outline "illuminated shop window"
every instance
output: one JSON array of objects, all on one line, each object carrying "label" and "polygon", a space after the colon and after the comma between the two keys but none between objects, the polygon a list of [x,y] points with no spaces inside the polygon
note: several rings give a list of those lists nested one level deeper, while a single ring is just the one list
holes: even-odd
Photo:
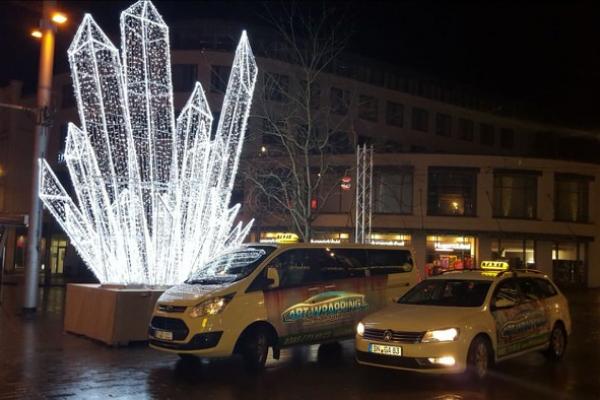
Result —
[{"label": "illuminated shop window", "polygon": [[435,275],[448,270],[459,270],[476,268],[475,255],[476,242],[475,237],[469,236],[437,235],[431,235],[426,237],[426,261],[425,272],[429,275]]}]

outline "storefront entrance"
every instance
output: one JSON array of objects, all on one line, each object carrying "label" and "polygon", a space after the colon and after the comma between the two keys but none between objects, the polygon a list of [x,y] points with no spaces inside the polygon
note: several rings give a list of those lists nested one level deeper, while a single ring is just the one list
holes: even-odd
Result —
[{"label": "storefront entrance", "polygon": [[68,239],[64,236],[53,236],[51,240],[50,253],[50,270],[52,274],[64,274],[64,263],[65,253],[68,246]]},{"label": "storefront entrance", "polygon": [[581,242],[556,242],[552,251],[553,267],[553,278],[556,284],[564,288],[583,288],[587,286],[587,243]]}]

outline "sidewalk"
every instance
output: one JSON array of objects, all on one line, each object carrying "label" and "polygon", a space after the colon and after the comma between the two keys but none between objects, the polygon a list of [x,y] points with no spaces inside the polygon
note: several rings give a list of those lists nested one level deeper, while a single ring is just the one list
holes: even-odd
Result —
[{"label": "sidewalk", "polygon": [[183,363],[176,356],[151,350],[144,343],[122,348],[111,348],[91,340],[63,332],[63,304],[65,291],[62,287],[41,288],[40,308],[36,316],[19,316],[20,287],[5,286],[5,302],[0,305],[0,399],[103,399],[110,398],[133,399],[265,399],[297,400],[310,399],[344,400],[449,398],[456,399],[594,399],[600,392],[600,290],[589,290],[570,294],[574,332],[570,339],[565,359],[559,364],[549,363],[538,353],[508,361],[497,366],[490,380],[481,385],[450,377],[416,375],[387,370],[358,367],[354,361],[353,344],[351,340],[342,343],[342,356],[324,364],[319,359],[317,345],[284,350],[280,361],[269,359],[266,372],[257,376],[246,374],[239,360],[231,359],[202,362],[191,365]]}]

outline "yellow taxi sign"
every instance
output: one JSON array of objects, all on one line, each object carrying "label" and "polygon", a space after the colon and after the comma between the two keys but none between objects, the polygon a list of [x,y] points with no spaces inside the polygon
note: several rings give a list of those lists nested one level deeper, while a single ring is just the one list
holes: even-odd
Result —
[{"label": "yellow taxi sign", "polygon": [[296,243],[299,241],[299,237],[297,234],[293,233],[277,233],[275,237],[275,241],[276,243],[285,244]]},{"label": "yellow taxi sign", "polygon": [[482,270],[504,271],[509,269],[509,265],[507,262],[503,261],[482,261],[480,266]]}]

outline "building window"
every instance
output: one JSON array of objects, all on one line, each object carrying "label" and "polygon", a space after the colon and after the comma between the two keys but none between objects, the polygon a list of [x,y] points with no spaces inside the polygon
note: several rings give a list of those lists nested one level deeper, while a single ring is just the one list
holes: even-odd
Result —
[{"label": "building window", "polygon": [[310,108],[313,109],[319,109],[320,105],[321,89],[319,82],[311,82],[309,87],[307,85],[307,81],[304,80],[300,82],[302,91],[305,91],[304,98],[305,100],[308,99]]},{"label": "building window", "polygon": [[515,137],[513,129],[503,128],[500,133],[500,144],[502,148],[509,149],[513,149],[514,147],[514,143]]},{"label": "building window", "polygon": [[353,153],[354,149],[350,141],[349,135],[347,132],[339,131],[331,133],[328,142],[329,147],[331,153],[336,154],[348,154]]},{"label": "building window", "polygon": [[62,97],[61,102],[62,108],[70,108],[75,107],[76,101],[73,87],[70,83],[68,84],[64,84],[62,87]]},{"label": "building window", "polygon": [[425,132],[428,131],[428,114],[427,110],[420,108],[412,108],[412,129]]},{"label": "building window", "polygon": [[535,268],[535,241],[527,239],[514,239],[498,238],[492,240],[492,245],[491,249],[492,259],[497,260],[506,260],[512,268]]},{"label": "building window", "polygon": [[289,83],[290,81],[289,76],[281,74],[275,73],[269,73],[265,72],[264,77],[264,92],[266,100],[270,100],[278,102],[287,102],[288,98],[289,88]]},{"label": "building window", "polygon": [[451,137],[451,130],[452,120],[450,115],[440,113],[436,113],[436,134],[440,136]]},{"label": "building window", "polygon": [[489,146],[494,146],[495,142],[495,133],[494,126],[489,124],[482,123],[481,125],[480,123],[480,142],[482,145]]},{"label": "building window", "polygon": [[589,178],[580,176],[561,174],[555,174],[555,219],[559,221],[580,222],[589,222]]},{"label": "building window", "polygon": [[4,199],[5,195],[5,191],[4,186],[2,182],[0,182],[0,211],[4,211],[4,203],[5,203]]},{"label": "building window", "polygon": [[402,127],[404,124],[404,105],[396,102],[387,101],[386,106],[386,124],[393,126]]},{"label": "building window", "polygon": [[502,172],[498,171],[494,173],[494,216],[501,218],[514,218],[535,219],[537,215],[537,174],[524,172]]},{"label": "building window", "polygon": [[220,93],[224,94],[226,91],[227,85],[231,70],[231,66],[217,65],[213,65],[211,68],[211,92],[216,93]]},{"label": "building window", "polygon": [[334,87],[332,87],[330,91],[330,97],[331,111],[336,114],[341,115],[346,115],[349,110],[351,97],[349,91]]},{"label": "building window", "polygon": [[359,95],[359,118],[370,121],[377,121],[378,117],[378,102],[377,98],[371,96],[363,95]]},{"label": "building window", "polygon": [[380,167],[375,169],[374,174],[375,191],[374,196],[374,204],[375,212],[379,213],[412,214],[413,190],[413,172],[411,169],[396,167]]},{"label": "building window", "polygon": [[475,238],[470,236],[456,236],[445,235],[441,236],[426,236],[426,255],[425,274],[429,276],[432,275],[437,275],[445,271],[454,270],[472,269],[476,267],[475,258]]},{"label": "building window", "polygon": [[558,242],[554,244],[552,253],[553,267],[553,281],[558,285],[562,287],[580,288],[587,286],[587,270],[588,266],[587,257],[588,247],[587,242],[577,241],[571,242]]},{"label": "building window", "polygon": [[455,168],[445,168],[429,168],[428,179],[428,215],[439,216],[475,216],[476,204],[477,174],[477,169]]},{"label": "building window", "polygon": [[459,137],[461,140],[470,141],[472,142],[474,139],[474,125],[473,121],[468,119],[462,118],[460,118],[458,124],[459,133]]},{"label": "building window", "polygon": [[176,92],[189,92],[193,90],[194,85],[197,80],[197,64],[173,64],[172,67],[172,78],[173,90]]}]

